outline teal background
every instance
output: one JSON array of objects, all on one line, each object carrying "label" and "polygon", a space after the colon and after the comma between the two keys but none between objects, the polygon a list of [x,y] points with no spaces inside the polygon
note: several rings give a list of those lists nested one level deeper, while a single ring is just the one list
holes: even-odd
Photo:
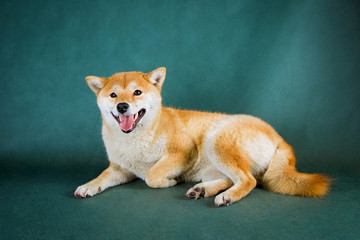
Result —
[{"label": "teal background", "polygon": [[[186,239],[262,239],[354,239],[360,234],[358,221],[359,217],[360,129],[360,1],[234,1],[19,1],[0,1],[0,104],[1,109],[0,132],[0,235],[2,239]],[[230,207],[217,209],[213,207],[213,198],[195,201],[187,200],[183,195],[192,184],[184,184],[168,189],[154,190],[139,181],[109,190],[91,199],[79,200],[71,196],[77,186],[97,176],[108,165],[100,133],[101,121],[95,98],[84,79],[86,75],[109,76],[116,72],[133,71],[148,72],[160,66],[167,67],[167,76],[163,89],[163,103],[167,106],[208,111],[252,114],[269,122],[295,149],[298,169],[302,171],[326,173],[335,179],[330,195],[322,199],[309,199],[282,195],[256,189],[248,196]]]}]

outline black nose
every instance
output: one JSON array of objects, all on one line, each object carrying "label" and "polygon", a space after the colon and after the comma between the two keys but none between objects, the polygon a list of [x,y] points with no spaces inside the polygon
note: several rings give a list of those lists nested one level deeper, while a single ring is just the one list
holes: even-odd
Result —
[{"label": "black nose", "polygon": [[129,108],[129,104],[124,102],[123,103],[119,103],[117,106],[117,110],[122,114],[124,114],[128,109]]}]

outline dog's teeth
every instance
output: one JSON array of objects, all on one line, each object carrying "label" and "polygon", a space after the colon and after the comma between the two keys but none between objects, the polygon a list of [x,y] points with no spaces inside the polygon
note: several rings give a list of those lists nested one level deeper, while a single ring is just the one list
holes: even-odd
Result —
[{"label": "dog's teeth", "polygon": [[119,120],[121,123],[122,120],[122,116],[119,116]]},{"label": "dog's teeth", "polygon": [[134,116],[134,119],[137,119],[138,115],[138,114],[137,112]]}]

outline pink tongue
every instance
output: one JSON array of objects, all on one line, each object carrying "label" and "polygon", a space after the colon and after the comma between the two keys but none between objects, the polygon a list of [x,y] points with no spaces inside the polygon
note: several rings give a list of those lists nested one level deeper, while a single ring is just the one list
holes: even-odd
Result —
[{"label": "pink tongue", "polygon": [[120,126],[123,131],[127,131],[131,129],[132,128],[134,123],[135,123],[134,115],[128,115],[126,116],[122,116],[122,120],[119,125],[120,125]]}]

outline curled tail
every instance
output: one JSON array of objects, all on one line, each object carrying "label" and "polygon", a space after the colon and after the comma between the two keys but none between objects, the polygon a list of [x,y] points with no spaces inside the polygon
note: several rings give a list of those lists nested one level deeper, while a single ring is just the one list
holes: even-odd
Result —
[{"label": "curled tail", "polygon": [[292,195],[298,195],[308,197],[319,197],[323,196],[328,193],[331,179],[325,176],[318,174],[310,174],[297,172],[295,165],[295,156],[292,147],[285,142],[279,144],[278,148],[275,153],[271,163],[268,169],[263,176],[262,183],[264,187],[272,191]]}]

